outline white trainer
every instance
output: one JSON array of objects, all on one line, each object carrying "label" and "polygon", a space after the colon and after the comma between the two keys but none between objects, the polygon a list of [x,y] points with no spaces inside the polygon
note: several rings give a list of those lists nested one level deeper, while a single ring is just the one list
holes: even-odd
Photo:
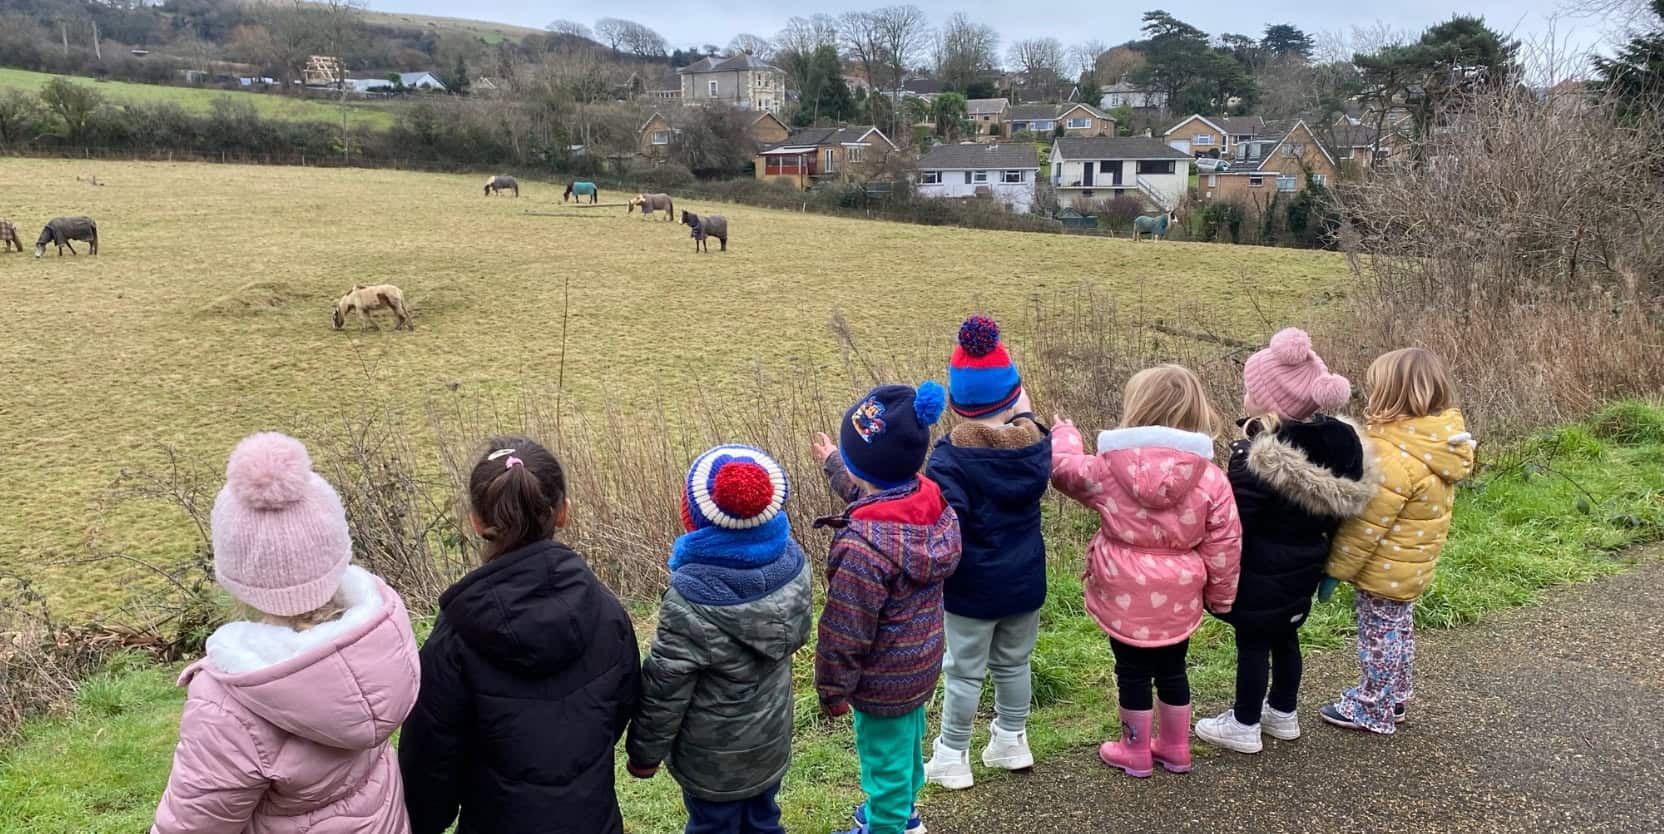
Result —
[{"label": "white trainer", "polygon": [[989,744],[982,753],[982,763],[990,768],[1014,771],[1030,769],[1034,764],[1034,759],[1026,740],[1026,732],[1022,731],[1011,733],[1003,730],[996,724],[991,725],[991,735]]},{"label": "white trainer", "polygon": [[1244,725],[1237,720],[1231,709],[1215,717],[1199,720],[1195,726],[1195,732],[1198,738],[1216,747],[1246,754],[1259,753],[1263,749],[1260,724]]},{"label": "white trainer", "polygon": [[1276,710],[1267,703],[1262,707],[1262,728],[1265,734],[1281,740],[1291,740],[1298,739],[1301,735],[1297,711],[1283,712]]},{"label": "white trainer", "polygon": [[974,783],[968,750],[955,751],[947,747],[940,736],[934,740],[932,758],[925,763],[926,782],[951,790],[964,790],[972,787]]}]

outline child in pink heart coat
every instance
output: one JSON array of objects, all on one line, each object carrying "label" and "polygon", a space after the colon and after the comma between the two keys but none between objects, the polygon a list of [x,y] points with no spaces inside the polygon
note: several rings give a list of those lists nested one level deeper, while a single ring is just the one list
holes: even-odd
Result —
[{"label": "child in pink heart coat", "polygon": [[[1099,433],[1096,456],[1085,453],[1079,430],[1059,416],[1053,431],[1053,486],[1099,514],[1101,526],[1090,545],[1085,576],[1085,606],[1110,639],[1116,662],[1122,737],[1100,746],[1100,759],[1136,777],[1149,777],[1156,761],[1172,773],[1189,771],[1190,695],[1185,663],[1189,637],[1199,625],[1204,611],[1227,613],[1235,599],[1240,562],[1241,527],[1228,477],[1212,461],[1215,418],[1196,375],[1177,365],[1164,365],[1137,373],[1126,385],[1122,428]],[[1152,681],[1160,700],[1152,704]],[[1152,737],[1152,724],[1159,724],[1159,735]]]}]

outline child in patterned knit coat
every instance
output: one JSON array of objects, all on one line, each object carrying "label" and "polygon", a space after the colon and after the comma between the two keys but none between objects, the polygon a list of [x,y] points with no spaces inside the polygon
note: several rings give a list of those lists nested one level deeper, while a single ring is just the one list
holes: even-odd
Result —
[{"label": "child in patterned knit coat", "polygon": [[965,419],[935,445],[927,470],[959,517],[965,546],[960,565],[945,585],[945,662],[941,730],[926,768],[927,781],[953,790],[973,786],[969,747],[985,676],[992,674],[996,717],[990,728],[990,742],[980,756],[985,767],[1018,771],[1034,765],[1025,734],[1032,693],[1030,659],[1038,637],[1039,611],[1046,596],[1046,551],[1041,529],[1041,501],[1049,488],[1052,449],[1048,430],[1033,417],[1017,371],[992,319],[975,315],[963,322],[949,368],[950,407]]},{"label": "child in patterned knit coat", "polygon": [[856,827],[848,834],[901,834],[923,827],[911,810],[925,780],[922,753],[926,727],[925,708],[940,675],[943,652],[943,582],[956,569],[962,550],[957,516],[933,481],[919,475],[930,442],[930,427],[941,417],[945,397],[941,386],[928,381],[917,389],[893,384],[876,388],[845,412],[836,447],[824,433],[813,444],[837,493],[850,503],[843,513],[817,522],[834,530],[828,558],[826,602],[819,625],[815,664],[816,687],[825,713],[838,717],[853,710],[861,783],[868,800],[855,813]]},{"label": "child in patterned knit coat", "polygon": [[[1184,367],[1164,365],[1134,374],[1124,390],[1122,428],[1099,433],[1096,456],[1084,452],[1080,431],[1059,416],[1053,427],[1053,485],[1099,514],[1101,527],[1089,546],[1084,607],[1111,639],[1119,696],[1121,739],[1102,744],[1098,755],[1104,763],[1139,778],[1151,776],[1155,761],[1173,773],[1190,771],[1190,693],[1185,662],[1189,638],[1201,622],[1203,608],[1216,614],[1229,612],[1237,592],[1241,530],[1229,480],[1212,461],[1215,418],[1197,377]],[[1152,681],[1159,699],[1152,705]]]},{"label": "child in patterned knit coat", "polygon": [[1334,726],[1390,734],[1402,720],[1413,693],[1412,672],[1415,655],[1413,605],[1430,584],[1449,529],[1456,484],[1473,472],[1475,443],[1454,403],[1453,389],[1443,362],[1431,351],[1409,347],[1380,356],[1367,370],[1366,443],[1379,465],[1379,487],[1362,514],[1344,523],[1336,536],[1327,568],[1329,576],[1355,584],[1359,656],[1362,668],[1359,684],[1345,693],[1341,701],[1322,707],[1320,717]]}]

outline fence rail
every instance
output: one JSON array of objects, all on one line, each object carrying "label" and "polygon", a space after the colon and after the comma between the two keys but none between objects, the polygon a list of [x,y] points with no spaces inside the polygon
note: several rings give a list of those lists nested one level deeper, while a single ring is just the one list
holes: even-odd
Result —
[{"label": "fence rail", "polygon": [[87,146],[71,147],[14,147],[0,148],[0,157],[13,157],[43,159],[76,159],[118,161],[197,162],[224,164],[406,170],[441,173],[468,173],[499,172],[505,166],[497,165],[405,157],[385,158],[343,154],[273,153],[259,152],[116,148]]}]

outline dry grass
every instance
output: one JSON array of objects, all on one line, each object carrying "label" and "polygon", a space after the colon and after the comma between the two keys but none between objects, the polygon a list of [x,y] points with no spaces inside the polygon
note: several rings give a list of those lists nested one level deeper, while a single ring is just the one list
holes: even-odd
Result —
[{"label": "dry grass", "polygon": [[[986,311],[1006,322],[1020,348],[1035,299],[1089,288],[1171,321],[1205,319],[1223,331],[1254,337],[1286,319],[1305,320],[1346,272],[1340,255],[1198,244],[1152,243],[920,227],[724,206],[733,231],[730,253],[694,257],[684,226],[627,218],[622,208],[562,209],[553,185],[528,183],[522,199],[480,197],[478,178],[372,171],[0,159],[0,181],[31,184],[9,193],[8,215],[28,237],[52,215],[86,213],[99,220],[103,253],[97,258],[0,256],[0,304],[9,322],[0,337],[0,454],[8,473],[0,482],[0,561],[46,577],[55,596],[89,611],[122,600],[132,570],[118,565],[52,567],[95,546],[158,560],[192,552],[194,541],[180,519],[143,502],[105,509],[106,491],[124,469],[158,469],[164,443],[187,459],[218,468],[235,439],[252,431],[328,425],[342,413],[387,404],[415,425],[434,402],[462,394],[501,401],[553,388],[564,367],[564,403],[594,413],[746,414],[757,373],[850,377],[829,323],[840,309],[874,363],[896,355],[946,357],[956,322],[969,311]],[[415,333],[331,331],[328,308],[354,282],[399,284],[416,309]],[[93,172],[104,187],[75,181]]]}]

